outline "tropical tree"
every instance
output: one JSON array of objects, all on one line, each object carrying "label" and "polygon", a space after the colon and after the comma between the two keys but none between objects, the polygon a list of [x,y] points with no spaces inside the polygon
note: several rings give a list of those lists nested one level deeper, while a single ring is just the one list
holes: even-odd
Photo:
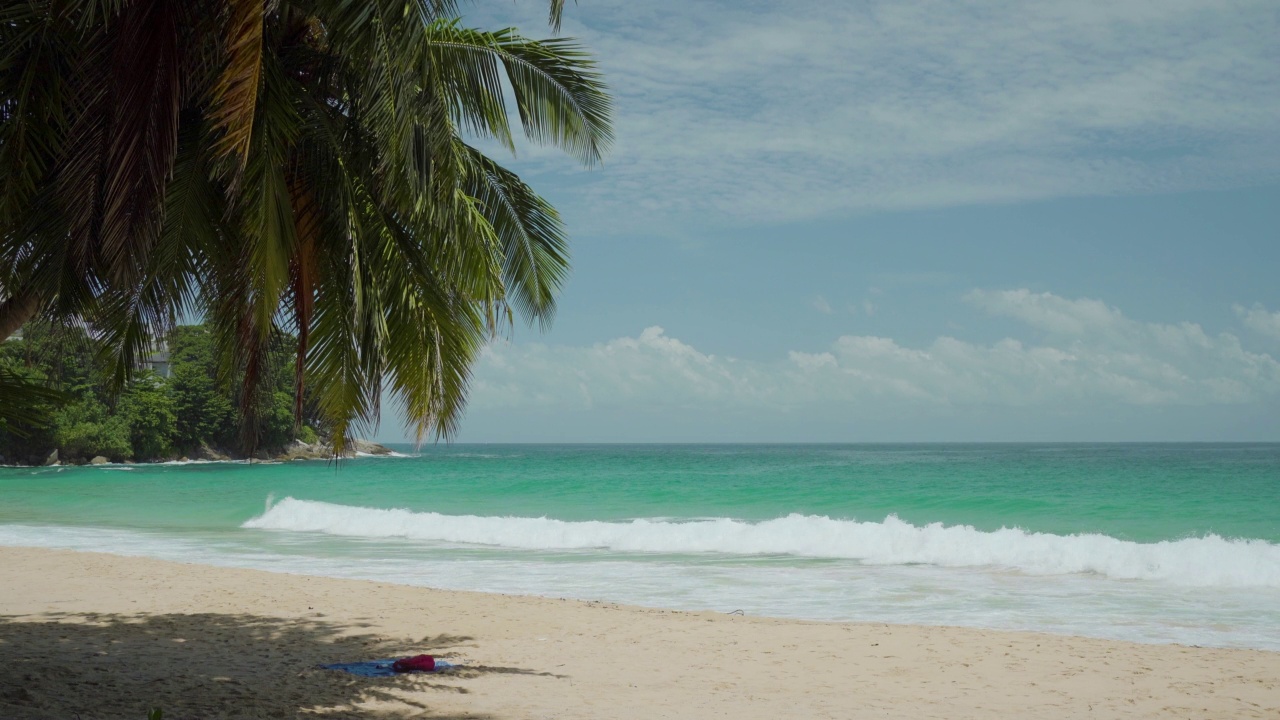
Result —
[{"label": "tropical tree", "polygon": [[[0,18],[0,340],[37,313],[85,318],[102,332],[118,387],[130,376],[140,354],[180,316],[203,316],[213,329],[223,381],[241,388],[239,403],[249,431],[256,434],[260,394],[269,392],[270,346],[287,332],[294,340],[294,416],[300,417],[307,386],[339,452],[349,436],[376,423],[385,392],[399,404],[419,437],[453,432],[464,402],[470,366],[485,341],[519,314],[531,322],[549,323],[569,264],[564,229],[556,211],[519,178],[475,147],[474,138],[488,139],[514,151],[515,125],[531,140],[559,147],[587,165],[597,163],[611,140],[609,96],[589,56],[571,39],[530,40],[513,30],[481,31],[460,25],[454,0],[29,0],[5,3]],[[558,23],[563,0],[552,0],[552,25]]]},{"label": "tropical tree", "polygon": [[7,461],[42,461],[54,444],[52,426],[58,407],[91,390],[94,381],[93,344],[82,328],[33,324],[20,342],[0,342],[0,454]]},{"label": "tropical tree", "polygon": [[[0,357],[0,456],[4,456],[11,447],[21,445],[36,452],[25,455],[37,454],[53,442],[47,436],[56,406],[68,399],[64,394],[46,387],[42,377]],[[0,461],[24,460],[29,458],[10,458],[0,457]]]},{"label": "tropical tree", "polygon": [[129,444],[137,459],[150,459],[163,458],[170,454],[176,431],[176,415],[174,399],[160,379],[150,372],[146,372],[132,382],[122,395],[119,409],[119,413],[129,428]]},{"label": "tropical tree", "polygon": [[167,337],[171,374],[169,386],[175,402],[175,444],[182,450],[195,450],[203,443],[232,448],[236,434],[236,414],[234,405],[224,389],[216,386],[217,364],[209,333],[203,326],[177,326]]}]

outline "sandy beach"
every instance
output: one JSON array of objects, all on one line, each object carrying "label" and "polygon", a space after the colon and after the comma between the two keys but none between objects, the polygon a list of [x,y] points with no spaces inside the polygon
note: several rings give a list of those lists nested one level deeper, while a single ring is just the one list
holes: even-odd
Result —
[{"label": "sandy beach", "polygon": [[[272,718],[304,716],[392,718],[744,718],[1274,718],[1280,715],[1280,653],[1137,644],[1050,635],[931,627],[813,623],[714,613],[677,612],[580,601],[468,593],[64,551],[0,548],[0,718],[142,718],[150,706],[162,706],[166,718]],[[427,652],[464,666],[450,673],[366,680],[316,668],[318,664],[372,659]]]}]

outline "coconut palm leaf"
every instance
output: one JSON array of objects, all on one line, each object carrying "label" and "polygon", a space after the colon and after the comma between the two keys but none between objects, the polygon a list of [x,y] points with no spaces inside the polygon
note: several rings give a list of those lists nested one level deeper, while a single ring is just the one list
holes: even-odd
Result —
[{"label": "coconut palm leaf", "polygon": [[0,428],[20,437],[28,437],[31,429],[46,427],[51,421],[51,412],[59,404],[67,401],[67,396],[63,393],[44,386],[13,371],[12,369],[0,366]]},{"label": "coconut palm leaf", "polygon": [[561,29],[564,0],[551,0],[550,4],[548,21],[553,30],[558,31]]},{"label": "coconut palm leaf", "polygon": [[242,169],[248,159],[262,70],[263,37],[266,8],[265,0],[227,0],[229,15],[225,42],[226,46],[227,62],[213,90],[216,103],[212,109],[211,119],[215,133],[222,132],[216,148],[219,155],[235,157],[238,168]]},{"label": "coconut palm leaf", "polygon": [[476,200],[481,213],[501,244],[503,257],[503,279],[509,299],[523,316],[547,328],[554,316],[556,296],[568,273],[569,265],[567,240],[560,217],[556,210],[514,174],[469,145],[461,143],[460,154],[466,163],[466,192]]},{"label": "coconut palm leaf", "polygon": [[[560,148],[587,165],[598,163],[611,142],[609,95],[591,58],[572,39],[531,40],[509,29],[489,32],[462,27],[454,0],[158,0],[29,0],[0,7],[0,330],[32,309],[84,317],[95,324],[109,349],[117,382],[127,381],[141,353],[181,315],[203,315],[220,350],[223,380],[239,388],[249,445],[272,345],[294,338],[295,414],[313,405],[333,431],[335,448],[377,424],[385,391],[400,407],[420,438],[451,435],[462,416],[471,365],[489,338],[517,313],[546,327],[569,267],[564,225],[553,208],[515,175],[465,142],[470,137],[492,138],[514,152],[514,133]],[[551,1],[549,20],[558,28],[564,2]]]},{"label": "coconut palm leaf", "polygon": [[[524,132],[533,141],[558,147],[586,164],[598,163],[613,139],[608,120],[612,103],[593,61],[582,48],[570,39],[528,40],[512,29],[488,32],[461,27],[457,21],[437,21],[428,27],[429,60],[433,72],[453,80],[448,86],[467,91],[451,98],[458,111],[468,113],[463,126],[473,132],[483,132],[501,140],[509,136],[499,80],[504,77],[511,85]],[[475,97],[490,98],[502,115],[476,106]],[[498,73],[495,64],[500,64],[504,72]]]},{"label": "coconut palm leaf", "polygon": [[171,180],[167,184],[159,239],[139,280],[129,285],[116,285],[104,293],[96,316],[112,384],[117,389],[121,388],[156,337],[163,337],[175,324],[178,315],[194,316],[199,306],[199,278],[206,274],[207,259],[218,245],[218,234],[223,225],[221,198],[223,190],[213,179],[210,167],[211,155],[207,151],[208,137],[202,117],[189,113],[181,126],[179,148]]}]

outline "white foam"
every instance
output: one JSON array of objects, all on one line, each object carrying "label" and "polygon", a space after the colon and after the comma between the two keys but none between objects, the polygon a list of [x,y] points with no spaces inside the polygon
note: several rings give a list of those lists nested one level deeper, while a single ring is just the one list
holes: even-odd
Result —
[{"label": "white foam", "polygon": [[722,553],[736,555],[789,555],[802,557],[851,559],[873,565],[930,565],[942,567],[995,567],[1037,575],[1093,573],[1115,579],[1163,581],[1180,585],[1234,587],[1280,587],[1280,546],[1263,540],[1227,539],[1216,535],[1140,544],[1099,534],[1058,535],[1008,528],[987,532],[969,526],[913,525],[891,515],[880,522],[863,522],[794,514],[769,521],[751,522],[725,518],[678,522],[643,518],[626,522],[571,522],[545,518],[459,516],[395,509],[376,509],[286,498],[242,525],[246,528],[321,533],[339,536],[370,538],[397,538],[534,550],[581,550],[597,548],[620,552],[663,553]]},{"label": "white foam", "polygon": [[923,565],[867,565],[852,561],[812,562],[776,556],[749,563],[736,556],[611,555],[607,553],[535,553],[397,541],[348,540],[320,534],[225,531],[179,532],[130,529],[0,524],[0,545],[61,548],[159,558],[173,561],[486,592],[593,599],[686,610],[742,610],[749,615],[826,620],[963,626],[1062,633],[1134,641],[1280,650],[1280,588],[1170,588],[1161,583],[1112,580],[1096,574],[1036,575]]}]

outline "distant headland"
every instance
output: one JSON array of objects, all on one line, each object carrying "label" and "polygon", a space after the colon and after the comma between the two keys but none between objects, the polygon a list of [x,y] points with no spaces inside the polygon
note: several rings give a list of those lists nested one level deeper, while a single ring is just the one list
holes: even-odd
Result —
[{"label": "distant headland", "polygon": [[[286,337],[279,338],[260,361],[258,386],[251,394],[228,368],[235,361],[218,355],[211,331],[204,325],[177,326],[160,342],[132,356],[133,379],[121,383],[99,333],[93,326],[34,322],[0,345],[0,363],[24,378],[55,389],[57,396],[38,408],[44,420],[0,417],[0,464],[38,466],[201,461],[327,459],[346,456],[391,454],[391,450],[370,442],[351,439],[349,428],[344,432],[329,425],[318,410],[310,387],[298,381]],[[335,436],[346,435],[346,443],[334,443]]]}]

